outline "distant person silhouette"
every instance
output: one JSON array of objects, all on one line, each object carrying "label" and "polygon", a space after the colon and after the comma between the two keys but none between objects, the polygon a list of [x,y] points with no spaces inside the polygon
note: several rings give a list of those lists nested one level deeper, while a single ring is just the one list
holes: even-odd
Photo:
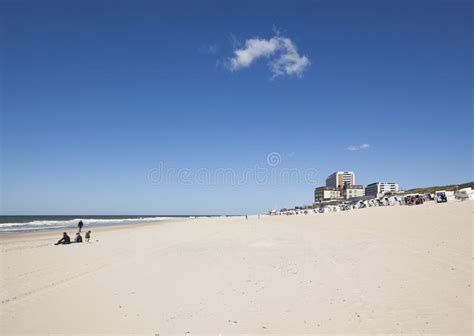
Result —
[{"label": "distant person silhouette", "polygon": [[81,219],[78,224],[78,229],[80,233],[82,229],[84,224],[83,223]]},{"label": "distant person silhouette", "polygon": [[59,242],[55,243],[55,245],[66,244],[70,244],[71,240],[70,242],[70,238],[65,231],[64,233],[63,231],[63,237],[59,240],[57,241]]}]

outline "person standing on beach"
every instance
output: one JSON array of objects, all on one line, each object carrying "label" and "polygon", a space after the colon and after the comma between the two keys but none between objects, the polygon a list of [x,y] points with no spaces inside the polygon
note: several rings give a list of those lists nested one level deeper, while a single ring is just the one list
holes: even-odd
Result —
[{"label": "person standing on beach", "polygon": [[84,224],[83,223],[81,219],[78,224],[78,230],[80,233],[82,229]]}]

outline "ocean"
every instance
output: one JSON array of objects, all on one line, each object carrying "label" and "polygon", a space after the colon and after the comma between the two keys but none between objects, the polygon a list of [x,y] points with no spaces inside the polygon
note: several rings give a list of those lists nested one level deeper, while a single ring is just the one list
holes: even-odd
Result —
[{"label": "ocean", "polygon": [[72,216],[0,216],[0,233],[26,232],[52,230],[61,228],[68,229],[76,229],[79,221],[82,220],[84,224],[83,230],[93,227],[99,227],[120,225],[129,224],[138,224],[169,220],[181,218],[190,218],[195,216],[167,216],[145,215],[125,215],[121,216],[111,215],[76,215]]}]

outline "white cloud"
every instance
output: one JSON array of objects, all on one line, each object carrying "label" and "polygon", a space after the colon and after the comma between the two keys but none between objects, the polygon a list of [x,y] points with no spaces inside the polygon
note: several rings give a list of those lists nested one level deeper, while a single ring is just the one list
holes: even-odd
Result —
[{"label": "white cloud", "polygon": [[233,57],[229,58],[227,63],[229,70],[234,71],[248,67],[255,61],[260,58],[269,58],[268,65],[274,77],[285,75],[294,75],[301,77],[304,71],[310,64],[310,62],[307,56],[300,56],[295,45],[291,39],[278,35],[268,39],[253,38],[246,40],[244,46],[240,48],[236,47],[235,48]]},{"label": "white cloud", "polygon": [[362,144],[358,145],[351,145],[347,147],[347,150],[351,151],[355,151],[362,150],[370,148],[370,145],[368,144]]}]

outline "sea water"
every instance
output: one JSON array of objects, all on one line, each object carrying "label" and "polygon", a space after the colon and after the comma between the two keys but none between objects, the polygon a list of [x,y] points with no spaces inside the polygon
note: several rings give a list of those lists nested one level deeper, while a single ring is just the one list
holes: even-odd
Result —
[{"label": "sea water", "polygon": [[66,229],[77,228],[78,223],[81,219],[84,224],[84,229],[91,227],[98,227],[119,225],[148,223],[183,218],[188,218],[193,216],[164,216],[142,215],[117,216],[113,215],[109,216],[105,215],[96,216],[90,215],[74,215],[72,216],[0,216],[0,233],[7,233],[52,230],[62,228]]}]

